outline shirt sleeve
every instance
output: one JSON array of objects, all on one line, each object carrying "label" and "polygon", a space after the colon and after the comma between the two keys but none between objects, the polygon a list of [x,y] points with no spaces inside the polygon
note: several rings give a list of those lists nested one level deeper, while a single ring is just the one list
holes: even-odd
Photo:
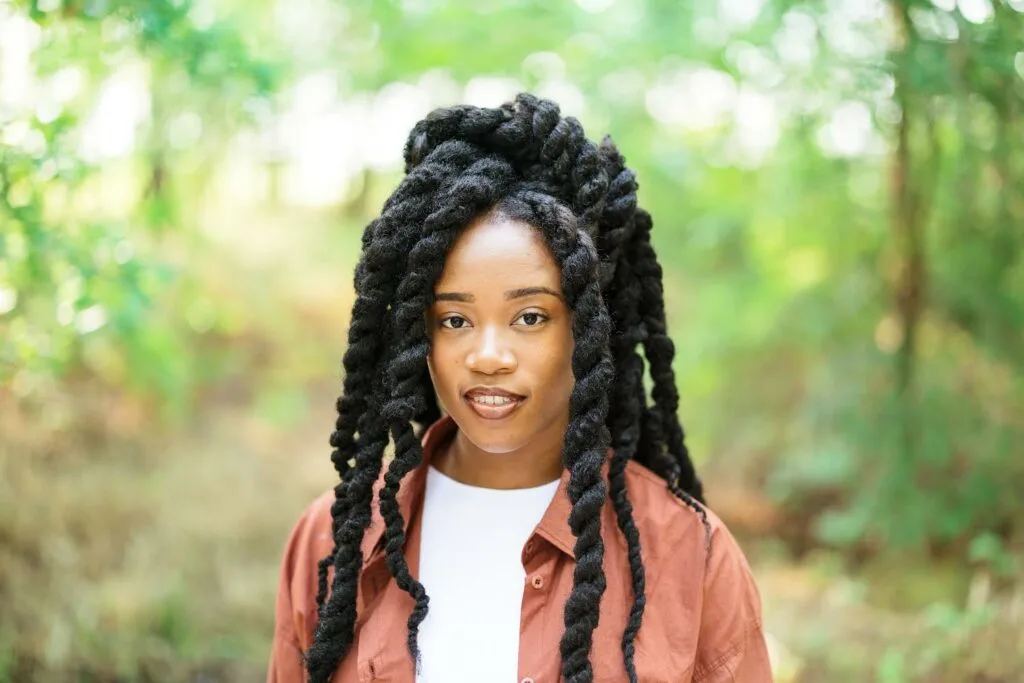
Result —
[{"label": "shirt sleeve", "polygon": [[267,683],[305,683],[305,670],[300,649],[296,640],[290,638],[285,634],[275,630],[267,676]]},{"label": "shirt sleeve", "polygon": [[282,568],[275,608],[275,626],[266,683],[305,683],[305,672],[301,650],[294,626],[294,612],[292,607],[290,578],[286,562]]},{"label": "shirt sleeve", "polygon": [[311,504],[297,522],[288,539],[281,564],[275,608],[274,632],[266,683],[305,683],[306,679],[303,657],[304,645],[308,647],[315,619],[316,572],[317,562],[330,550],[330,517],[324,515],[329,508],[331,498],[325,494]]},{"label": "shirt sleeve", "polygon": [[698,640],[698,652],[692,683],[772,683],[773,679],[763,628],[760,596],[747,560],[734,538],[724,526],[719,526],[713,535],[704,588],[704,603]]}]

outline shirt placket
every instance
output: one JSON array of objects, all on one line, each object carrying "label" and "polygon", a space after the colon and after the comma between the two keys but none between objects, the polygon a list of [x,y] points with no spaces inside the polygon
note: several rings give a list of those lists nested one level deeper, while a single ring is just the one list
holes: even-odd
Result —
[{"label": "shirt placket", "polygon": [[547,634],[552,604],[552,591],[559,551],[545,540],[535,534],[528,541],[524,547],[522,558],[525,574],[521,615],[518,672],[518,683],[557,683],[559,674],[557,663],[560,658],[552,655],[552,648],[557,654],[558,642],[551,642]]}]

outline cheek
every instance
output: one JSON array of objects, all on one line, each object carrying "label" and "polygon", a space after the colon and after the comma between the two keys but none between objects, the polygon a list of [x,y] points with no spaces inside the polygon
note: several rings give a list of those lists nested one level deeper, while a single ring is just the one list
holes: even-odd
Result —
[{"label": "cheek", "polygon": [[572,362],[573,346],[570,341],[568,349],[564,354],[562,362],[564,377],[564,381],[567,393],[571,392],[575,385],[575,378],[572,367]]},{"label": "cheek", "polygon": [[557,387],[559,391],[568,394],[574,385],[574,378],[572,370],[572,355],[574,346],[571,334],[567,337],[560,335],[558,339],[546,347],[537,359],[539,363],[543,368],[544,381],[548,386]]},{"label": "cheek", "polygon": [[446,381],[451,377],[450,362],[443,356],[443,350],[432,344],[427,357],[427,365],[431,383],[443,413],[450,413],[452,400],[448,394]]},{"label": "cheek", "polygon": [[562,340],[560,346],[562,353],[562,362],[566,372],[574,383],[572,367],[572,360],[575,347],[575,342],[571,328],[563,330]]},{"label": "cheek", "polygon": [[427,357],[428,368],[432,382],[436,390],[440,393],[445,391],[446,387],[454,381],[460,369],[460,359],[446,343],[432,344]]}]

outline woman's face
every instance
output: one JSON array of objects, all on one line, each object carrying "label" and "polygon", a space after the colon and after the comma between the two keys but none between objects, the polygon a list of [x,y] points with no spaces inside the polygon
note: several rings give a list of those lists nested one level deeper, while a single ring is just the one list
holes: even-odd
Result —
[{"label": "woman's face", "polygon": [[537,230],[525,223],[490,214],[477,219],[462,232],[446,260],[444,271],[436,286],[434,304],[427,317],[432,347],[428,359],[432,380],[442,405],[472,445],[488,453],[510,453],[525,449],[560,449],[568,422],[568,402],[574,382],[571,366],[573,345],[571,313],[562,298],[560,268]]}]

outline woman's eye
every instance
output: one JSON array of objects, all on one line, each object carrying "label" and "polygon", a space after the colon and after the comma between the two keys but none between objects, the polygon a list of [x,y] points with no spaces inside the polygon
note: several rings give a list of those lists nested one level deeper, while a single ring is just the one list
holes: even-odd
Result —
[{"label": "woman's eye", "polygon": [[525,326],[531,327],[536,326],[547,320],[547,317],[542,314],[534,312],[530,312],[522,314],[519,318]]},{"label": "woman's eye", "polygon": [[440,321],[441,326],[450,329],[462,329],[468,322],[467,320],[459,316],[450,316]]}]

